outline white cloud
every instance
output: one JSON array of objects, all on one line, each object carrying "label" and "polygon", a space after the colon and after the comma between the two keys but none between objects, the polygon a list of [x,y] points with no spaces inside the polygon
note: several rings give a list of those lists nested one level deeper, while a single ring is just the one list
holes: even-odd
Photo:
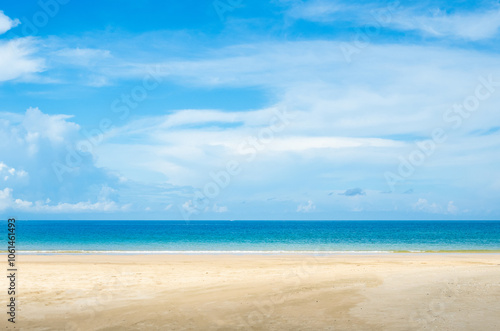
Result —
[{"label": "white cloud", "polygon": [[12,196],[11,197],[12,191],[13,190],[9,188],[5,188],[2,190],[0,190],[0,211],[3,211],[11,206]]},{"label": "white cloud", "polygon": [[36,48],[34,44],[34,40],[31,38],[21,38],[4,42],[0,41],[0,82],[10,80],[28,78],[35,74],[44,70],[44,60],[34,57],[33,54],[36,53]]},{"label": "white cloud", "polygon": [[123,210],[116,202],[110,201],[102,201],[93,203],[88,201],[84,202],[72,203],[61,203],[54,205],[49,205],[42,203],[37,203],[34,205],[33,210],[27,210],[29,211],[42,212],[65,213],[88,212],[104,211],[107,212]]},{"label": "white cloud", "polygon": [[438,213],[442,212],[442,210],[440,206],[439,206],[435,203],[430,203],[427,199],[419,198],[417,202],[413,205],[414,210],[430,213]]},{"label": "white cloud", "polygon": [[500,10],[497,4],[491,7],[478,7],[473,11],[468,11],[449,13],[439,9],[425,12],[417,5],[406,7],[397,2],[391,2],[387,5],[365,4],[355,6],[345,1],[337,1],[313,0],[305,2],[301,1],[292,3],[287,12],[288,17],[295,19],[300,19],[329,24],[341,22],[347,22],[360,26],[374,26],[383,25],[399,30],[415,30],[427,35],[444,38],[448,37],[465,39],[473,41],[492,38],[497,35],[500,24]]},{"label": "white cloud", "polygon": [[[200,213],[201,209],[197,208],[199,206],[195,206],[192,200],[187,200],[189,201],[185,201],[182,205],[182,208],[186,213],[190,215],[192,214],[196,215]],[[204,208],[204,212],[225,213],[229,211],[228,207],[226,206],[220,206],[215,203],[211,206],[207,206]],[[170,205],[164,210],[168,210],[170,209],[172,205]]]},{"label": "white cloud", "polygon": [[[72,116],[66,115],[51,115],[45,114],[37,108],[28,108],[25,114],[0,113],[0,150],[3,154],[13,158],[21,158],[23,155],[32,157],[38,153],[41,148],[48,148],[48,146],[53,146],[50,148],[64,148],[64,145],[75,141],[80,128],[78,124],[68,121]],[[51,153],[55,151],[45,151]],[[8,161],[4,159],[3,162]]]},{"label": "white cloud", "polygon": [[22,123],[27,132],[27,139],[31,142],[40,138],[45,138],[54,143],[62,143],[68,138],[75,135],[80,128],[78,124],[66,121],[74,116],[61,114],[55,115],[50,115],[42,113],[39,108],[29,108],[27,111]]},{"label": "white cloud", "polygon": [[2,34],[6,32],[12,28],[15,27],[20,24],[20,21],[17,19],[12,20],[12,19],[5,15],[3,11],[0,10],[0,34]]},{"label": "white cloud", "polygon": [[87,66],[95,63],[101,60],[110,59],[112,56],[109,50],[96,49],[88,48],[65,48],[55,52],[56,56],[60,57],[59,61],[71,64],[82,66]]},{"label": "white cloud", "polygon": [[492,38],[497,35],[500,24],[500,9],[496,8],[495,9],[473,12],[450,14],[440,11],[435,12],[432,16],[425,16],[406,11],[400,14],[395,15],[394,23],[395,27],[405,30],[417,30],[429,35],[437,37],[450,37],[461,38],[473,41]]},{"label": "white cloud", "polygon": [[365,138],[335,137],[311,137],[303,136],[301,137],[295,137],[279,138],[269,146],[270,150],[279,151],[302,151],[310,149],[333,149],[346,148],[369,147],[401,147],[405,145],[403,143],[387,139]]},{"label": "white cloud", "polygon": [[[500,60],[496,55],[465,50],[438,47],[407,45],[370,45],[362,50],[362,54],[348,66],[337,41],[310,41],[267,44],[240,45],[216,50],[215,54],[197,61],[167,61],[161,64],[164,69],[159,71],[159,77],[184,84],[214,87],[248,87],[257,86],[274,90],[280,96],[277,106],[305,115],[291,126],[296,130],[311,131],[320,136],[352,137],[375,137],[379,135],[406,134],[428,134],[429,124],[442,122],[442,114],[455,103],[463,101],[474,89],[480,75],[486,76],[490,74],[498,80],[500,76]],[[264,119],[269,121],[268,110],[262,109],[256,111],[224,113],[211,110],[185,110],[167,118],[154,118],[161,121],[164,129],[191,123],[206,123],[210,120],[236,124],[243,122],[248,125],[261,125]],[[146,65],[137,65],[120,70],[120,74],[142,78],[147,74]],[[490,122],[490,112],[481,125]],[[492,103],[488,101],[481,106]]]},{"label": "white cloud", "polygon": [[296,211],[299,212],[303,212],[305,213],[314,211],[316,208],[315,204],[310,200],[308,200],[307,204],[301,203],[303,204],[299,204]]},{"label": "white cloud", "polygon": [[421,198],[413,205],[413,209],[419,211],[427,213],[438,214],[450,214],[454,215],[458,214],[460,210],[453,201],[449,201],[444,208],[436,203],[431,203],[426,199]]},{"label": "white cloud", "polygon": [[212,211],[218,213],[223,213],[228,212],[228,207],[226,206],[219,206],[216,204],[214,204],[212,208]]},{"label": "white cloud", "polygon": [[4,162],[0,161],[0,178],[4,177],[3,178],[4,181],[15,179],[20,179],[24,178],[28,176],[28,174],[26,171],[13,168],[7,166]]},{"label": "white cloud", "polygon": [[[487,160],[498,160],[499,139],[491,137],[471,137],[469,132],[496,124],[499,89],[487,100],[481,101],[481,107],[468,118],[461,129],[454,132],[442,116],[454,103],[461,102],[469,95],[474,95],[479,76],[487,77],[491,73],[496,81],[500,81],[500,59],[490,53],[440,47],[412,45],[370,45],[362,50],[361,57],[347,66],[336,41],[310,41],[266,44],[241,45],[214,50],[198,60],[165,60],[161,77],[182,84],[215,87],[238,87],[259,86],[276,92],[276,105],[259,109],[233,111],[210,109],[188,109],[172,111],[162,116],[143,116],[111,131],[94,151],[98,166],[112,169],[133,181],[146,183],[159,182],[199,189],[211,180],[210,173],[225,169],[225,161],[236,160],[242,164],[242,170],[227,189],[234,193],[234,199],[258,195],[254,187],[259,186],[274,196],[286,196],[295,202],[304,189],[317,194],[310,197],[319,205],[322,201],[318,196],[320,190],[330,191],[356,187],[381,191],[388,190],[383,175],[387,171],[397,171],[400,157],[406,157],[416,146],[415,142],[428,138],[434,128],[443,127],[450,136],[415,172],[415,176],[404,180],[421,194],[424,185],[445,186],[448,190],[454,178],[462,178],[468,188],[478,185],[458,174]],[[269,125],[273,110],[286,109],[296,116],[284,130],[275,133],[273,140],[262,149],[252,163],[245,163],[246,156],[238,152],[238,146],[249,137],[255,137]],[[362,200],[362,210],[414,210],[445,214],[448,206],[429,202],[438,200],[431,194],[421,195],[423,201],[414,205],[415,196],[406,196],[396,203],[383,196],[375,205],[377,197],[367,194]],[[139,71],[146,66],[137,64],[119,73],[141,79],[148,71]],[[450,198],[462,207],[469,208],[460,193],[455,191]],[[218,203],[227,205],[233,214],[238,209],[223,199]],[[496,173],[494,169],[488,170],[480,166],[484,173]],[[351,201],[350,210],[358,208],[355,201]],[[184,209],[194,208],[186,202]],[[290,210],[298,209],[294,202]]]},{"label": "white cloud", "polygon": [[128,206],[127,205],[119,206],[116,202],[107,200],[95,202],[85,201],[74,203],[64,203],[50,204],[50,200],[33,202],[24,200],[18,198],[14,198],[12,188],[5,188],[0,191],[0,211],[10,210],[21,211],[31,213],[70,213],[93,212],[103,212],[122,211],[127,210]]},{"label": "white cloud", "polygon": [[448,206],[447,204],[447,209],[448,213],[453,214],[457,214],[459,212],[459,208],[456,206],[455,206],[453,201],[449,201]]},{"label": "white cloud", "polygon": [[185,201],[182,205],[182,208],[186,210],[187,211],[191,210],[193,207],[194,206],[192,200],[187,200],[189,201]]},{"label": "white cloud", "polygon": [[[7,165],[20,169],[27,163],[30,176],[40,181],[38,193],[50,189],[57,192],[46,192],[56,203],[44,203],[37,207],[36,203],[41,197],[18,196],[11,202],[29,210],[41,209],[88,210],[121,209],[109,196],[119,193],[120,189],[94,187],[90,200],[88,192],[67,202],[64,198],[65,190],[80,187],[78,196],[88,188],[87,175],[93,183],[106,180],[101,169],[109,169],[129,179],[127,183],[165,183],[186,186],[186,190],[201,188],[210,178],[209,172],[224,169],[226,160],[244,160],[237,148],[248,137],[258,137],[259,132],[269,124],[273,109],[289,109],[297,117],[264,148],[252,164],[243,164],[244,168],[228,189],[235,193],[234,199],[251,196],[259,189],[285,195],[296,202],[298,190],[325,191],[358,186],[384,190],[383,172],[397,168],[398,156],[405,156],[414,146],[413,141],[428,136],[433,128],[444,125],[442,117],[445,110],[474,92],[478,76],[491,74],[500,81],[500,60],[494,55],[457,49],[423,46],[371,45],[363,50],[363,57],[347,66],[336,41],[312,41],[242,45],[214,50],[196,60],[165,60],[162,77],[182,84],[215,87],[263,87],[274,93],[276,104],[272,107],[242,111],[226,111],[210,109],[192,109],[173,111],[164,116],[140,115],[142,119],[132,121],[110,132],[94,152],[97,168],[91,161],[75,170],[61,185],[44,186],[50,182],[51,162],[57,160],[64,162],[66,144],[73,145],[80,128],[68,115],[45,115],[38,108],[29,109],[25,115],[0,117],[0,150],[3,155],[23,155],[14,161],[5,159]],[[416,172],[415,182],[439,187],[438,183],[452,183],[442,176],[460,177],[456,174],[485,160],[498,161],[498,139],[490,137],[467,137],[476,128],[484,128],[497,120],[498,99],[494,97],[481,103],[481,109],[472,115],[458,135],[439,147],[439,151]],[[80,49],[66,49],[57,56],[69,62],[72,54],[76,56],[75,63],[91,63],[95,60],[108,59],[110,54],[100,50]],[[110,77],[115,74],[143,79],[145,64],[133,63],[123,70],[110,71]],[[433,212],[437,209],[450,212],[450,208],[438,208],[431,196],[423,196],[413,208]],[[208,211],[213,212],[239,209],[224,201],[219,201],[225,206],[211,205]],[[296,211],[310,211],[314,204],[300,204]],[[363,208],[370,209],[371,194],[363,198]],[[458,197],[452,197],[461,206],[468,208]],[[405,200],[403,205],[409,209],[413,201]],[[289,210],[294,211],[297,203],[291,201]],[[312,199],[319,205],[322,201],[312,195]],[[184,208],[193,208],[192,203],[186,202]],[[9,183],[16,193],[20,191]],[[168,202],[163,200],[160,209]],[[472,183],[462,183],[469,188]],[[190,198],[184,195],[182,201]]]},{"label": "white cloud", "polygon": [[106,184],[104,184],[99,192],[98,197],[97,197],[99,201],[106,201],[111,200],[112,197],[117,194],[117,190],[110,187]]},{"label": "white cloud", "polygon": [[118,203],[118,192],[113,185],[118,185],[119,179],[94,166],[90,155],[82,156],[75,165],[70,164],[72,171],[66,174],[60,183],[53,166],[55,161],[67,166],[67,157],[81,137],[79,135],[80,126],[68,120],[73,116],[63,115],[53,115],[45,114],[37,108],[29,108],[25,114],[0,113],[0,154],[2,158],[0,162],[0,182],[1,198],[0,209],[4,210],[9,208],[29,213],[75,213],[89,211],[121,211],[128,205]]}]

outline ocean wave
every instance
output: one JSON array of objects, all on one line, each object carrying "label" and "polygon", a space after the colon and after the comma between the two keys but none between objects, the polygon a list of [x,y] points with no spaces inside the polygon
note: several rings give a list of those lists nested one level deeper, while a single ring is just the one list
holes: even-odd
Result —
[{"label": "ocean wave", "polygon": [[[409,253],[498,253],[498,250],[348,250],[331,250],[327,251],[319,250],[164,250],[160,251],[140,250],[55,250],[28,250],[16,252],[19,254],[35,254],[85,254],[89,255],[93,254],[102,255],[159,255],[163,254],[168,255],[222,255],[226,254],[233,255],[299,255],[321,255],[344,254],[386,254]],[[6,253],[4,250],[2,253]]]},{"label": "ocean wave", "polygon": [[394,253],[397,251],[376,250],[378,251],[325,251],[303,250],[166,250],[158,251],[138,250],[136,251],[122,250],[50,250],[33,250],[29,251],[17,251],[21,254],[97,254],[341,254],[346,253],[350,254],[381,253]]}]

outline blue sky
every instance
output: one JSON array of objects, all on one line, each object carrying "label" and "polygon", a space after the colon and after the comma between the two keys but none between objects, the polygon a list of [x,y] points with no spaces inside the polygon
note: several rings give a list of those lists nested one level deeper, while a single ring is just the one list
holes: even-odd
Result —
[{"label": "blue sky", "polygon": [[306,1],[286,0],[264,1],[228,0],[204,1],[92,1],[45,0],[2,4],[0,15],[0,213],[25,219],[386,219],[499,219],[500,175],[499,167],[500,127],[500,3],[496,1]]}]

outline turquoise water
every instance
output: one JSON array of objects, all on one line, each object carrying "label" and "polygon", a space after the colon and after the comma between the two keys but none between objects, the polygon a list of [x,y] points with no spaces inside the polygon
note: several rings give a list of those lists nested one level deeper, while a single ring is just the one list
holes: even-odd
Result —
[{"label": "turquoise water", "polygon": [[[17,243],[17,251],[58,252],[64,251],[79,252],[97,251],[106,252],[280,252],[304,252],[319,251],[323,252],[406,251],[481,250],[493,250],[500,251],[500,221],[200,221],[187,223],[183,221],[16,221]],[[8,225],[4,221],[3,225],[6,230]]]}]

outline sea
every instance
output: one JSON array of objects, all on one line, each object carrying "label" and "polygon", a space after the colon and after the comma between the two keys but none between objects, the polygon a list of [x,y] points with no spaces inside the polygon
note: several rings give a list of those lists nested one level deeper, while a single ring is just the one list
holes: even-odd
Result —
[{"label": "sea", "polygon": [[[433,252],[500,252],[500,221],[188,221],[28,221],[16,220],[16,251],[21,253],[52,254],[66,253],[79,254],[216,254],[305,254],[316,253],[321,254],[366,253]],[[3,221],[5,232],[8,225]]]}]

